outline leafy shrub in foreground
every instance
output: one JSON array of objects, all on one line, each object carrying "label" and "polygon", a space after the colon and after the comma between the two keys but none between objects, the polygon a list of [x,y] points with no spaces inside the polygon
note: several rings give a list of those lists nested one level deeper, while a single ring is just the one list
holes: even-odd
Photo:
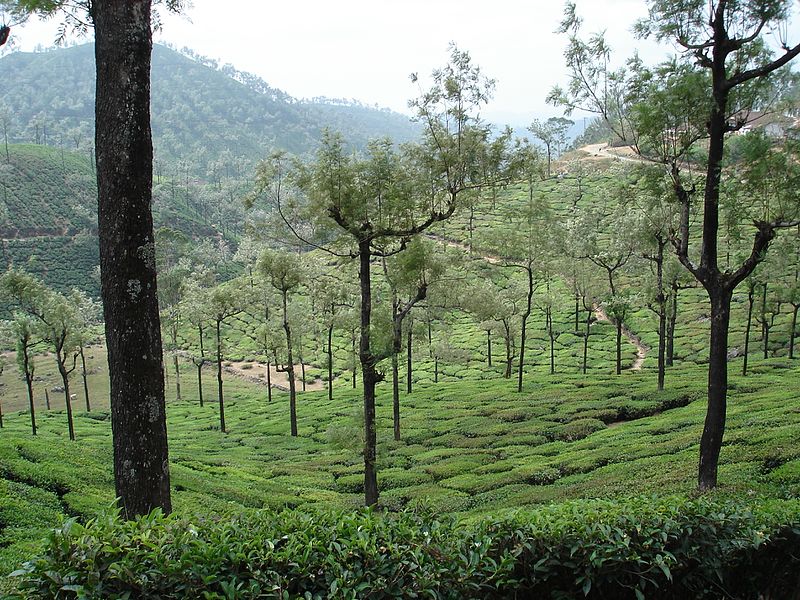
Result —
[{"label": "leafy shrub in foreground", "polygon": [[23,597],[34,598],[428,598],[723,598],[791,598],[800,581],[800,502],[792,501],[750,506],[704,498],[696,500],[672,497],[572,502],[468,524],[409,513],[383,515],[375,512],[248,512],[234,518],[193,521],[154,514],[133,522],[123,522],[113,515],[81,525],[70,520],[50,537],[44,554],[17,572]]}]

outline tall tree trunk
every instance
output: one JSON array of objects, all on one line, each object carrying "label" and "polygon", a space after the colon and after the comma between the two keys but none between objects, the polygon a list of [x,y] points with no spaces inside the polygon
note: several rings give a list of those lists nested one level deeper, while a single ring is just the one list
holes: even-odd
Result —
[{"label": "tall tree trunk", "polygon": [[328,379],[328,395],[329,401],[333,402],[333,361],[332,346],[333,328],[333,324],[328,326],[327,349],[327,357]]},{"label": "tall tree trunk", "polygon": [[357,384],[357,370],[356,361],[357,357],[356,346],[356,338],[354,335],[351,339],[352,345],[352,359],[353,365],[352,388],[356,390]]},{"label": "tall tree trunk", "polygon": [[407,343],[407,375],[406,379],[407,387],[407,393],[411,395],[413,388],[413,356],[412,352],[413,348],[413,320],[409,320]]},{"label": "tall tree trunk", "polygon": [[[392,351],[391,355],[392,377],[392,396],[393,418],[393,434],[396,441],[400,441],[400,409],[399,386],[399,354],[402,349],[402,322],[399,315],[399,300],[395,289],[392,285],[391,293],[392,307]],[[384,270],[387,274],[388,280],[388,272],[386,272],[386,264],[384,258]]]},{"label": "tall tree trunk", "polygon": [[622,320],[618,319],[614,319],[616,320],[616,374],[619,375],[621,374],[621,352],[622,330]]},{"label": "tall tree trunk", "polygon": [[676,322],[677,321],[678,303],[679,287],[673,283],[672,290],[670,308],[667,324],[666,349],[666,356],[665,365],[669,367],[674,366],[674,342]]},{"label": "tall tree trunk", "polygon": [[762,330],[763,352],[763,359],[768,360],[768,350],[769,340],[770,324],[767,315],[767,290],[768,286],[767,282],[764,282],[763,287],[761,309],[761,322]]},{"label": "tall tree trunk", "polygon": [[26,384],[29,403],[29,408],[31,423],[32,435],[37,435],[37,429],[35,415],[35,411],[33,387],[34,376],[31,367],[31,359],[26,346],[23,346],[22,350],[23,354],[23,368]]},{"label": "tall tree trunk", "polygon": [[217,318],[215,322],[216,348],[217,377],[219,417],[220,421],[220,429],[222,433],[226,433],[225,415],[224,408],[223,384],[222,365],[221,323],[221,319]]},{"label": "tall tree trunk", "polygon": [[202,374],[202,369],[205,363],[205,356],[203,338],[203,325],[198,324],[200,359],[193,361],[197,368],[197,375],[199,399],[200,408],[204,406],[204,404]]},{"label": "tall tree trunk", "polygon": [[71,402],[69,380],[69,371],[66,370],[64,363],[67,357],[62,357],[61,352],[59,349],[57,359],[57,366],[62,379],[62,384],[64,389],[66,413],[67,413],[68,429],[69,439],[73,441],[76,439],[74,428],[73,414]]},{"label": "tall tree trunk", "polygon": [[151,211],[153,154],[150,125],[150,68],[152,45],[150,0],[108,1],[91,3],[94,26],[97,76],[96,95],[96,161],[98,188],[98,230],[100,241],[101,282],[109,366],[116,497],[124,516],[129,518],[148,513],[157,506],[167,513],[171,511],[161,335],[157,294],[153,226]]},{"label": "tall tree trunk", "polygon": [[434,356],[434,382],[437,383],[439,382],[439,361],[438,356]]},{"label": "tall tree trunk", "polygon": [[586,310],[587,315],[585,323],[585,331],[583,347],[583,358],[582,371],[585,376],[587,372],[588,346],[590,333],[590,329],[593,315],[591,310]]},{"label": "tall tree trunk", "polygon": [[700,490],[707,490],[716,487],[719,457],[725,428],[726,414],[727,379],[727,347],[730,312],[731,291],[725,289],[709,291],[711,298],[711,334],[709,354],[708,393],[708,404],[703,433],[701,438],[698,483]]},{"label": "tall tree trunk", "polygon": [[272,396],[271,373],[271,364],[269,360],[267,360],[266,365],[266,369],[267,391],[267,395],[268,403],[272,403]]},{"label": "tall tree trunk", "polygon": [[528,287],[526,302],[526,309],[521,318],[521,331],[518,376],[517,391],[522,393],[524,366],[524,358],[526,343],[526,335],[527,321],[531,313],[533,292],[534,291],[533,282],[533,271],[529,264],[525,269],[527,277]]},{"label": "tall tree trunk", "polygon": [[789,358],[792,359],[794,358],[794,349],[796,336],[798,311],[800,308],[800,304],[793,304],[793,309],[792,316],[790,333],[789,354]]},{"label": "tall tree trunk", "polygon": [[82,367],[81,372],[82,376],[85,399],[86,412],[91,412],[87,378],[87,372],[85,359],[84,348],[82,344],[79,348],[79,353],[81,360],[81,365]]},{"label": "tall tree trunk", "polygon": [[492,368],[492,352],[491,333],[491,329],[487,329],[487,357],[488,367]]},{"label": "tall tree trunk", "polygon": [[506,359],[506,363],[504,375],[504,378],[510,379],[512,375],[513,363],[513,359],[512,342],[510,328],[509,324],[504,322],[503,324],[505,331]]},{"label": "tall tree trunk", "polygon": [[49,390],[45,387],[44,391],[45,395],[46,403],[46,410],[49,411],[51,410],[51,407],[49,395]]},{"label": "tall tree trunk", "polygon": [[286,371],[289,381],[290,403],[290,422],[291,436],[295,437],[298,435],[296,405],[296,387],[292,343],[291,329],[288,317],[288,294],[285,290],[282,294],[283,310],[283,327],[286,335],[287,351],[287,362]]},{"label": "tall tree trunk", "polygon": [[182,399],[181,392],[180,372],[179,365],[179,359],[177,353],[173,352],[173,367],[175,372],[176,388],[176,400],[180,401]]},{"label": "tall tree trunk", "polygon": [[375,366],[375,360],[371,350],[371,311],[372,307],[371,292],[371,270],[370,261],[371,255],[370,242],[362,239],[359,243],[359,256],[360,264],[359,277],[361,298],[360,321],[360,336],[359,355],[362,372],[364,411],[365,440],[364,445],[364,478],[365,504],[370,507],[378,503],[378,490],[376,466],[376,426],[375,389],[379,378]]},{"label": "tall tree trunk", "polygon": [[749,352],[749,344],[752,320],[752,316],[754,305],[754,286],[748,284],[748,313],[746,325],[744,344],[744,353],[742,373],[743,377],[747,375]]}]

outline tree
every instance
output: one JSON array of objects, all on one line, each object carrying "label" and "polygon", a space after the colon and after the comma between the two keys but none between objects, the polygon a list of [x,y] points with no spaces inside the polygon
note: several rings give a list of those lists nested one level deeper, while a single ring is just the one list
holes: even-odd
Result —
[{"label": "tree", "polygon": [[[70,392],[69,376],[76,366],[78,341],[76,334],[80,327],[76,308],[66,297],[47,288],[43,282],[35,277],[21,271],[11,270],[4,274],[0,280],[0,287],[20,310],[39,323],[43,339],[52,345],[65,396],[68,430],[70,440],[75,440],[75,435]],[[70,356],[72,356],[72,367],[67,367]]]},{"label": "tree", "polygon": [[257,267],[262,276],[270,281],[272,286],[280,293],[282,305],[282,325],[286,338],[286,360],[284,366],[277,369],[286,373],[289,381],[290,403],[290,428],[292,436],[298,436],[296,405],[296,394],[295,365],[293,355],[294,347],[292,337],[292,328],[289,315],[289,295],[299,287],[305,279],[302,264],[296,254],[266,250],[262,253],[258,260]]},{"label": "tree", "polygon": [[[711,323],[708,380],[708,405],[701,442],[697,485],[702,491],[715,487],[727,411],[727,351],[731,300],[734,289],[752,273],[780,228],[794,225],[798,203],[785,186],[776,187],[789,202],[781,203],[755,218],[751,250],[739,265],[720,265],[719,243],[721,206],[728,195],[723,183],[733,183],[736,179],[728,177],[725,167],[726,137],[745,126],[749,112],[774,98],[781,69],[800,54],[800,44],[791,46],[783,32],[793,4],[787,0],[770,0],[756,3],[721,0],[710,3],[699,0],[649,0],[649,16],[636,24],[637,35],[675,42],[683,51],[681,56],[660,66],[660,77],[641,69],[633,73],[624,95],[628,109],[635,104],[645,108],[644,114],[661,117],[641,121],[656,146],[677,121],[682,125],[668,136],[679,141],[672,158],[683,159],[693,146],[691,139],[706,138],[707,148],[702,185],[702,218],[699,262],[689,248],[692,237],[690,217],[698,187],[682,173],[680,159],[665,163],[667,175],[680,208],[680,220],[672,239],[679,260],[708,293],[711,309]],[[579,56],[578,62],[568,54],[574,84],[569,94],[561,94],[560,100],[572,106],[584,100],[597,107],[602,105],[602,87],[597,79],[579,80],[587,65],[602,73],[598,65],[607,64],[607,55]],[[785,162],[784,178],[796,168],[786,153],[769,155],[765,148],[756,162],[744,163],[753,174],[771,159]],[[575,18],[574,5],[570,4],[562,32],[572,31],[570,48],[589,48],[576,38],[580,20]],[[776,32],[781,47],[776,57],[765,41],[766,32]],[[623,121],[637,115],[638,110],[622,110]],[[660,91],[655,111],[649,109],[654,91]],[[679,91],[692,91],[689,97]],[[603,114],[611,124],[616,121]]]},{"label": "tree", "polygon": [[224,404],[222,359],[223,359],[222,326],[226,320],[242,312],[245,300],[243,291],[235,280],[218,286],[211,290],[207,298],[208,302],[206,311],[214,325],[216,352],[217,383],[220,429],[222,433],[226,433],[225,411]]},{"label": "tree", "polygon": [[551,177],[551,164],[553,156],[559,154],[566,143],[567,136],[567,132],[574,122],[564,117],[552,117],[544,121],[535,119],[528,128],[528,131],[545,145],[547,161],[547,178]]},{"label": "tree", "polygon": [[[392,373],[393,417],[394,439],[400,441],[399,359],[402,349],[403,327],[404,321],[414,307],[427,297],[428,288],[441,274],[441,265],[436,262],[431,245],[418,238],[414,238],[409,244],[408,248],[391,260],[391,269],[387,264],[387,258],[383,257],[383,270],[391,291],[392,319],[392,344],[391,351]],[[410,324],[406,332],[407,340],[409,345],[407,381],[410,394],[412,330]]]},{"label": "tree", "polygon": [[31,422],[32,435],[37,435],[33,387],[35,372],[35,364],[33,358],[36,347],[40,344],[41,340],[39,329],[39,324],[33,316],[19,312],[14,314],[12,320],[6,323],[5,327],[11,340],[15,342],[17,357],[17,365],[25,380],[29,403],[29,411]]},{"label": "tree", "polygon": [[[96,66],[95,139],[98,188],[98,232],[100,240],[101,283],[109,367],[116,497],[124,515],[129,518],[148,513],[155,507],[171,512],[161,340],[157,293],[153,225],[151,212],[153,155],[150,122],[150,67],[152,47],[151,0],[108,1],[70,0],[19,0],[9,3],[18,14],[36,13],[45,18],[60,12],[64,18],[63,36],[68,25],[83,32],[94,25]],[[183,0],[165,0],[168,10],[182,9]]]},{"label": "tree", "polygon": [[88,376],[85,353],[86,345],[95,339],[91,328],[98,323],[101,306],[83,291],[75,289],[68,298],[76,310],[77,320],[77,325],[75,333],[78,354],[81,360],[81,370],[84,392],[86,411],[91,412],[88,384]]},{"label": "tree", "polygon": [[365,440],[365,504],[374,505],[378,499],[376,459],[375,386],[384,377],[377,369],[378,362],[389,355],[375,351],[372,342],[372,258],[392,255],[403,250],[414,236],[449,218],[455,211],[463,194],[482,185],[480,161],[489,131],[478,119],[476,110],[487,101],[493,85],[471,62],[470,56],[451,45],[450,62],[443,68],[433,72],[431,88],[409,103],[425,130],[422,146],[396,151],[389,140],[371,142],[365,159],[355,158],[345,150],[341,137],[326,132],[314,163],[298,170],[297,185],[309,197],[309,213],[314,215],[314,224],[326,230],[330,238],[339,234],[339,240],[348,250],[337,254],[358,260],[361,303],[359,356],[363,385]]}]

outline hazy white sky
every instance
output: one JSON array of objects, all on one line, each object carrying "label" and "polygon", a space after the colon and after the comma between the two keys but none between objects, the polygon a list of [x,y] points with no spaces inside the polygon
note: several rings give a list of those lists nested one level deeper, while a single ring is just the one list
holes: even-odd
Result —
[{"label": "hazy white sky", "polygon": [[[180,48],[188,47],[203,55],[259,75],[271,85],[297,97],[325,96],[351,98],[407,113],[407,100],[417,93],[408,76],[413,72],[425,75],[446,62],[448,43],[452,41],[469,53],[486,74],[497,80],[496,95],[483,113],[489,120],[499,123],[526,124],[536,117],[556,116],[558,110],[545,104],[545,96],[554,84],[566,81],[562,54],[566,39],[554,33],[563,14],[564,0],[290,0],[193,0],[193,7],[183,16],[164,16],[164,28],[155,38]],[[645,59],[653,62],[671,50],[635,40],[629,31],[633,22],[646,14],[645,0],[577,0],[578,11],[584,18],[587,32],[606,31],[607,37],[620,61],[638,48]],[[35,23],[15,31],[18,48],[29,50],[37,44],[51,45],[55,25]]]}]

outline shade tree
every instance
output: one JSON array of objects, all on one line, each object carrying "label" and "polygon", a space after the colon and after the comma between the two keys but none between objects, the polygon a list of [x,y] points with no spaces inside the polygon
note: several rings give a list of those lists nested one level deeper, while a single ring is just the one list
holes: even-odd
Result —
[{"label": "shade tree", "polygon": [[[685,133],[704,139],[707,147],[702,166],[704,172],[701,189],[673,165],[668,165],[667,173],[680,208],[680,220],[673,237],[675,250],[682,264],[707,291],[711,307],[711,321],[708,386],[708,406],[701,443],[697,485],[703,490],[715,487],[727,411],[727,353],[731,300],[734,289],[752,273],[779,230],[795,223],[796,198],[785,196],[786,202],[755,218],[751,235],[751,250],[740,263],[726,265],[720,258],[720,223],[721,209],[728,195],[726,187],[741,176],[730,177],[726,168],[726,141],[731,134],[745,127],[749,113],[779,95],[782,69],[800,53],[800,44],[790,44],[785,25],[790,15],[791,3],[786,0],[746,3],[723,0],[709,4],[692,0],[650,0],[648,16],[636,24],[637,35],[676,43],[682,52],[680,56],[662,63],[661,69],[681,80],[694,82],[685,89],[697,90],[683,110],[703,117],[687,120],[693,127]],[[629,98],[646,106],[656,86],[668,97],[675,81],[671,76],[647,79],[647,94],[641,94],[641,80],[631,82]],[[594,80],[579,81],[582,66],[569,59],[574,85],[566,102],[597,97],[602,89]],[[695,236],[689,219],[698,196],[702,196],[702,225],[698,228],[701,241],[698,251],[689,251]],[[574,31],[579,22],[574,15],[574,5],[570,5],[563,31]],[[778,35],[780,48],[774,52],[766,41],[767,31]],[[752,173],[768,158],[765,154],[755,163],[745,163]],[[783,152],[787,175],[794,170],[794,163]],[[603,57],[589,56],[585,64],[599,65]],[[655,121],[652,130],[666,130],[665,124]],[[782,186],[773,188],[774,192],[781,193]]]},{"label": "shade tree", "polygon": [[303,284],[306,278],[305,270],[299,257],[295,254],[283,251],[266,250],[262,252],[258,260],[257,267],[259,272],[277,291],[280,297],[282,321],[282,325],[285,335],[285,360],[282,366],[276,366],[278,370],[287,374],[289,385],[290,429],[292,436],[298,436],[297,423],[296,400],[295,354],[296,344],[292,338],[292,321],[290,317],[290,295],[297,292],[299,287]]},{"label": "shade tree", "polygon": [[[363,384],[365,443],[365,504],[374,505],[378,498],[376,463],[375,386],[383,378],[377,363],[390,355],[375,351],[372,341],[372,258],[402,252],[413,237],[452,216],[464,194],[484,185],[479,162],[489,129],[479,120],[479,109],[488,100],[493,85],[471,61],[470,55],[452,46],[448,65],[433,72],[431,87],[409,103],[417,119],[423,126],[423,141],[418,147],[396,150],[388,139],[372,142],[363,158],[354,156],[346,150],[340,136],[325,132],[314,162],[298,169],[296,183],[307,199],[307,214],[315,216],[307,220],[326,233],[329,250],[358,261],[360,294],[359,359]],[[311,242],[293,229],[304,242]]]}]

